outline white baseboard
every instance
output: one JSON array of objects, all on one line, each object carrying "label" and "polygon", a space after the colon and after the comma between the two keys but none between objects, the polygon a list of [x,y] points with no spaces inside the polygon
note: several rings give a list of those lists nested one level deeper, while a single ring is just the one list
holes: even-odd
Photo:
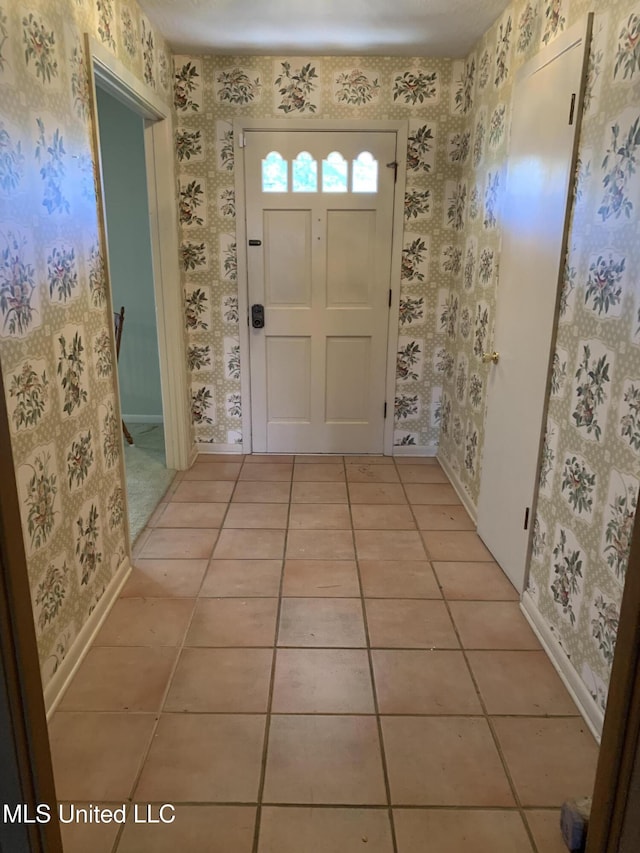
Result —
[{"label": "white baseboard", "polygon": [[525,591],[521,603],[522,611],[572,698],[598,744],[600,743],[604,718],[604,714],[591,695],[559,644],[557,639],[536,608],[531,596]]},{"label": "white baseboard", "polygon": [[444,457],[438,456],[438,461],[448,477],[453,487],[473,522],[477,525],[477,507],[472,503],[471,499],[464,488],[458,476],[449,463]]},{"label": "white baseboard", "polygon": [[123,414],[122,418],[125,422],[134,423],[163,424],[164,422],[163,415],[127,414]]},{"label": "white baseboard", "polygon": [[428,457],[433,457],[437,456],[438,449],[437,445],[416,446],[407,445],[393,446],[392,456],[405,456]]},{"label": "white baseboard", "polygon": [[70,649],[57,670],[44,688],[43,693],[47,719],[50,719],[69,684],[90,648],[96,636],[129,576],[132,568],[128,556],[122,562],[108,587],[72,644]]},{"label": "white baseboard", "polygon": [[221,454],[225,453],[232,454],[241,454],[244,452],[243,445],[237,444],[218,444],[201,442],[196,444],[196,452],[202,454]]}]

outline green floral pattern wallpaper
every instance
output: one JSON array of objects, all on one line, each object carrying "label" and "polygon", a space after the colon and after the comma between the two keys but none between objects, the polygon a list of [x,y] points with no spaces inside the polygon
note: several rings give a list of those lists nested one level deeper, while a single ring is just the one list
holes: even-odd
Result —
[{"label": "green floral pattern wallpaper", "polygon": [[175,56],[176,145],[180,186],[181,256],[185,282],[185,322],[188,338],[188,366],[191,376],[192,415],[198,442],[224,446],[242,443],[237,263],[232,122],[235,117],[409,120],[409,127],[400,300],[394,435],[395,445],[436,448],[440,430],[439,407],[443,378],[449,368],[445,356],[446,333],[438,323],[438,309],[443,293],[448,292],[452,270],[462,273],[458,245],[464,204],[459,183],[460,164],[470,141],[463,127],[468,95],[452,75],[455,68],[451,60],[395,57],[286,57]]},{"label": "green floral pattern wallpaper", "polygon": [[83,34],[89,32],[169,104],[171,100],[170,53],[135,3],[112,0],[66,0],[56,3],[0,0],[0,97],[3,105],[0,120],[0,362],[5,385],[43,680],[45,686],[66,655],[125,557],[124,517],[120,427],[115,411],[115,392],[104,262],[99,243],[93,157],[90,145],[89,92]]},{"label": "green floral pattern wallpaper", "polygon": [[478,359],[484,347],[491,347],[500,229],[500,198],[504,185],[508,154],[510,100],[514,71],[536,52],[592,9],[596,11],[568,254],[561,298],[558,339],[553,358],[549,410],[540,476],[540,499],[534,525],[534,543],[528,594],[598,706],[604,710],[638,490],[640,439],[640,312],[638,207],[640,200],[637,167],[640,150],[640,4],[626,0],[612,0],[596,5],[585,0],[516,0],[481,40],[465,62],[456,63],[453,78],[466,80],[467,117],[462,133],[468,136],[468,146],[462,165],[459,196],[466,194],[457,281],[452,281],[439,306],[438,324],[446,330],[446,374],[441,407],[441,455],[449,463],[473,505],[477,504],[483,443],[484,393],[488,368]]}]

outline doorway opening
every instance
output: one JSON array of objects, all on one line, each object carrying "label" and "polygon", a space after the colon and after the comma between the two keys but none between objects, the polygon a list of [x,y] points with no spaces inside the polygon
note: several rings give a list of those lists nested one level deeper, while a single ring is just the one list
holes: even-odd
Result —
[{"label": "doorway opening", "polygon": [[100,166],[101,215],[109,281],[109,297],[114,315],[126,308],[118,367],[119,408],[134,443],[126,442],[121,476],[126,485],[130,540],[134,541],[168,486],[176,470],[186,469],[192,461],[193,445],[183,337],[183,312],[178,253],[173,133],[169,106],[148,90],[118,60],[91,38],[86,36],[86,50],[91,59],[94,88],[94,151]]},{"label": "doorway opening", "polygon": [[150,228],[144,140],[144,118],[135,109],[116,98],[97,83],[96,92],[103,191],[112,302],[115,314],[125,308],[117,364],[123,425],[130,536],[134,542],[176,473],[166,463],[163,409]]},{"label": "doorway opening", "polygon": [[407,126],[401,122],[279,121],[238,119],[234,126],[238,162],[244,166],[236,170],[238,280],[248,284],[239,288],[239,312],[248,316],[248,325],[240,325],[241,376],[243,399],[243,431],[246,451],[280,453],[393,453],[393,418],[388,416],[394,401],[400,280],[405,170],[401,153],[407,148]]}]

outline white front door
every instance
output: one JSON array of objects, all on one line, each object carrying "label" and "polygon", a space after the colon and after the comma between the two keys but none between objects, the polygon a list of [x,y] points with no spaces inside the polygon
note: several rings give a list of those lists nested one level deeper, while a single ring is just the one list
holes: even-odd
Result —
[{"label": "white front door", "polygon": [[341,453],[382,453],[383,437],[395,170],[386,166],[396,159],[396,134],[392,132],[288,131],[266,132],[247,131],[245,135],[245,162],[248,278],[250,322],[250,365],[253,450],[258,452]]},{"label": "white front door", "polygon": [[521,69],[514,86],[510,153],[503,218],[502,246],[493,348],[499,353],[499,362],[489,367],[486,428],[478,509],[478,532],[516,588],[523,591],[531,531],[548,376],[555,321],[575,138],[579,121],[578,104],[586,46],[586,25],[575,25]]}]

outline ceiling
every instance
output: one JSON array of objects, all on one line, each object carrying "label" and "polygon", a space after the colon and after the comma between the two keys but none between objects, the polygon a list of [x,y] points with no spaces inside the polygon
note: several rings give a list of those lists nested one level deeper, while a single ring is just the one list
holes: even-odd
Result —
[{"label": "ceiling", "polygon": [[463,57],[508,5],[509,0],[140,0],[140,5],[151,21],[165,37],[175,52],[183,54],[319,55],[387,55]]}]

